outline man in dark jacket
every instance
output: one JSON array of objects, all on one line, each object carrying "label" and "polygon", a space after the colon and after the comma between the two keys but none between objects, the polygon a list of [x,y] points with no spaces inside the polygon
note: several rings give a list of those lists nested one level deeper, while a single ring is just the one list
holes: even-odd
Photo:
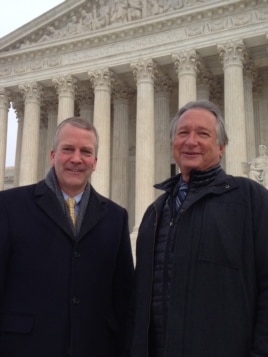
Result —
[{"label": "man in dark jacket", "polygon": [[136,251],[136,306],[132,357],[259,357],[268,355],[268,191],[261,185],[249,179],[227,175],[219,165],[228,139],[225,131],[223,119],[217,107],[208,101],[189,102],[181,109],[173,120],[171,130],[172,152],[181,173],[156,186],[165,191],[146,211],[139,229]]},{"label": "man in dark jacket", "polygon": [[[98,135],[93,125],[82,119],[74,117],[64,121],[58,126],[51,155],[52,168],[45,179],[36,184],[0,192],[0,357],[116,357],[123,356],[127,347],[125,337],[129,312],[132,281],[134,273],[128,228],[127,211],[96,192],[88,181],[96,167],[98,143]],[[65,201],[69,197],[74,198],[75,207],[70,211]]]}]

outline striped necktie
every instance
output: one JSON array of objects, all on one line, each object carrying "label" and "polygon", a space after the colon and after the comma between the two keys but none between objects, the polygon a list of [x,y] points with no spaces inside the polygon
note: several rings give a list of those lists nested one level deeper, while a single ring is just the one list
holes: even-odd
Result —
[{"label": "striped necktie", "polygon": [[76,200],[74,198],[70,197],[69,196],[66,200],[66,202],[69,212],[71,219],[75,227],[76,221],[76,215],[75,210]]},{"label": "striped necktie", "polygon": [[182,182],[179,188],[178,193],[175,200],[176,210],[178,211],[187,194],[188,188],[188,184],[184,182]]}]

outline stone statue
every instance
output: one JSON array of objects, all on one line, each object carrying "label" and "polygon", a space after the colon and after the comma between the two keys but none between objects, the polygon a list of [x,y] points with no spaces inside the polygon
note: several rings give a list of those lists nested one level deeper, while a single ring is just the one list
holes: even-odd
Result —
[{"label": "stone statue", "polygon": [[125,23],[128,21],[127,14],[127,9],[128,7],[127,0],[115,0],[114,5],[112,8],[111,13],[111,18],[110,20],[112,24],[115,23]]},{"label": "stone statue", "polygon": [[251,161],[250,163],[249,174],[249,178],[253,179],[253,180],[258,182],[267,188],[268,188],[268,156],[266,153],[266,146],[264,145],[259,145],[259,156]]},{"label": "stone statue", "polygon": [[142,2],[139,0],[128,0],[128,20],[130,21],[140,19],[142,16]]}]

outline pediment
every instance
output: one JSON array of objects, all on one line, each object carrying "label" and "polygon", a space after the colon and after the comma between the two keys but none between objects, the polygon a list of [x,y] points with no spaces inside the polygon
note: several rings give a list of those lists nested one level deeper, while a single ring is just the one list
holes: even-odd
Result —
[{"label": "pediment", "polygon": [[76,41],[80,37],[84,37],[88,35],[97,34],[103,31],[108,32],[117,28],[127,27],[132,25],[136,22],[144,23],[148,20],[169,15],[173,16],[175,13],[185,14],[190,13],[198,8],[202,9],[208,6],[215,6],[227,2],[220,0],[117,0],[65,0],[64,2],[6,36],[0,39],[0,52],[9,52],[21,50],[33,50],[47,47],[49,45],[55,45],[73,40]]}]

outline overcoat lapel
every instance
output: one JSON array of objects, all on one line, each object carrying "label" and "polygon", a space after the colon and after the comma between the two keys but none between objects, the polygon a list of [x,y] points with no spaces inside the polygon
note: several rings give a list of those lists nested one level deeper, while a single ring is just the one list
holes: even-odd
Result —
[{"label": "overcoat lapel", "polygon": [[84,215],[80,231],[77,239],[81,239],[85,235],[105,216],[106,212],[106,208],[107,200],[103,197],[96,193],[96,192],[91,185],[89,201]]},{"label": "overcoat lapel", "polygon": [[[53,221],[56,224],[68,235],[74,240],[74,235],[70,226],[69,220],[65,215],[60,205],[56,196],[49,188],[44,181],[41,181],[37,184],[35,193],[36,203]],[[80,231],[78,235],[78,241],[85,235],[105,216],[106,212],[106,208],[107,200],[99,194],[91,187],[90,195],[88,204],[85,212]]]},{"label": "overcoat lapel", "polygon": [[53,222],[57,225],[68,235],[73,239],[74,237],[69,221],[63,211],[55,194],[49,188],[44,181],[39,181],[41,182],[37,183],[35,194],[36,204],[51,218]]}]

